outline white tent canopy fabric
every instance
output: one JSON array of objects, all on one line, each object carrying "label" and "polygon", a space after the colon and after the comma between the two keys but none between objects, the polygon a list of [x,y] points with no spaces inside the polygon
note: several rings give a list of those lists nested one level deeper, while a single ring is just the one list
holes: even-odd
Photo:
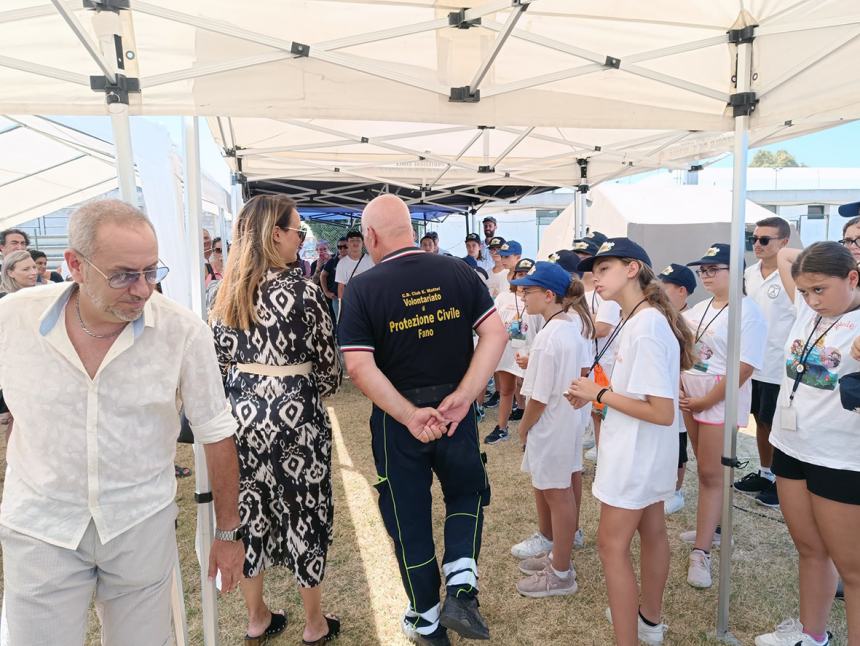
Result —
[{"label": "white tent canopy fabric", "polygon": [[[860,105],[855,89],[860,81],[860,15],[855,0],[721,0],[681,3],[670,0],[478,0],[468,9],[450,0],[260,0],[250,4],[225,0],[132,0],[129,11],[120,12],[126,75],[139,79],[142,92],[131,97],[132,114],[184,114],[399,121],[458,124],[552,127],[678,129],[724,132],[732,128],[732,113],[726,106],[733,91],[734,55],[726,31],[755,25],[752,90],[763,100],[751,119],[751,128],[777,128],[789,121],[799,125],[857,117]],[[111,22],[64,0],[4,0],[0,25],[0,111],[33,114],[104,113],[103,97],[91,90],[88,76],[104,73],[82,47],[70,25],[95,44]]]}]

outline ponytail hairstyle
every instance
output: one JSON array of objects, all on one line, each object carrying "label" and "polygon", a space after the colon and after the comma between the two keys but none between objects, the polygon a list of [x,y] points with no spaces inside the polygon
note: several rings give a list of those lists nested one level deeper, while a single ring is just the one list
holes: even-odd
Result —
[{"label": "ponytail hairstyle", "polygon": [[682,371],[690,369],[696,363],[693,352],[694,346],[693,334],[681,315],[670,302],[661,287],[660,283],[651,267],[645,264],[641,260],[628,258],[620,258],[626,266],[635,261],[640,267],[637,279],[644,296],[649,304],[663,314],[679,344],[681,369]]},{"label": "ponytail hairstyle", "polygon": [[846,279],[852,271],[858,271],[858,265],[856,260],[848,249],[839,243],[832,241],[815,242],[803,250],[794,261],[791,267],[791,275],[794,280],[802,273],[815,273],[836,278]]},{"label": "ponytail hairstyle", "polygon": [[585,300],[585,290],[583,282],[576,276],[572,274],[570,284],[565,295],[562,296],[556,295],[556,302],[563,304],[565,313],[572,310],[578,315],[582,322],[584,336],[589,339],[594,339],[596,335],[596,330],[594,322],[587,304]]}]

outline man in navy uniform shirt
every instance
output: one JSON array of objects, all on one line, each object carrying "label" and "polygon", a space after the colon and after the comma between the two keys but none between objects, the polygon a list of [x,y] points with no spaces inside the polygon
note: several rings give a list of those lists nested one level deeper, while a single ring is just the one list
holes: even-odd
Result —
[{"label": "man in navy uniform shirt", "polygon": [[[394,545],[410,605],[402,624],[412,641],[440,646],[449,644],[446,627],[454,630],[467,639],[489,639],[489,630],[478,609],[478,563],[484,507],[489,503],[490,487],[479,445],[475,402],[496,367],[508,337],[487,290],[475,272],[459,259],[426,253],[414,247],[410,216],[407,205],[395,195],[382,195],[368,204],[362,216],[365,245],[377,266],[349,282],[341,316],[339,340],[349,374],[354,384],[374,402],[370,423],[381,514]],[[442,567],[447,593],[444,606],[440,610],[440,576],[433,539],[430,490],[434,471],[439,479],[446,503],[445,548]],[[473,343],[473,330],[478,336],[477,348]]]}]

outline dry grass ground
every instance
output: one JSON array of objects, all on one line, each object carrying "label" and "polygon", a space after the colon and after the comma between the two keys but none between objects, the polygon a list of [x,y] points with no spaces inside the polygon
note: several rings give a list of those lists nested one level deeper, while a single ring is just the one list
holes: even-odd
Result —
[{"label": "dry grass ground", "polygon": [[[515,440],[488,448],[493,500],[487,511],[480,564],[482,609],[489,622],[495,645],[565,644],[584,645],[611,643],[611,631],[603,616],[607,601],[602,572],[594,542],[599,508],[590,491],[593,468],[586,472],[582,521],[588,544],[573,555],[581,591],[574,597],[534,600],[519,597],[513,588],[520,575],[509,551],[511,544],[534,532],[534,508],[529,479],[519,471],[521,453]],[[330,556],[324,594],[325,608],[339,614],[344,625],[340,646],[407,645],[399,630],[399,618],[406,606],[393,553],[376,507],[376,495],[370,484],[375,478],[368,431],[369,403],[348,383],[339,395],[329,401],[337,419],[333,472],[336,504],[336,538]],[[743,645],[752,644],[754,636],[787,617],[797,615],[796,554],[780,514],[757,507],[739,494],[734,498],[738,506],[766,517],[737,511],[730,629]],[[695,525],[695,461],[686,482],[687,508],[668,520],[673,557],[665,601],[664,618],[669,627],[666,643],[671,646],[712,644],[717,604],[717,589],[697,591],[686,584],[686,547],[677,538],[678,533]],[[192,478],[180,480],[178,498],[180,509],[179,541],[191,644],[202,644],[199,597],[199,575],[194,554],[195,509]],[[266,579],[267,598],[273,608],[285,607],[292,621],[289,629],[272,644],[301,644],[302,613],[298,593],[289,573],[278,569]],[[221,644],[241,644],[246,624],[242,597],[235,592],[219,601]],[[837,634],[836,644],[845,644],[845,621],[843,604],[836,603],[831,618],[831,629]],[[756,458],[753,438],[743,435],[739,437],[739,456]],[[441,545],[441,494],[436,487],[437,545]],[[192,462],[190,447],[180,446],[178,461],[189,466]],[[480,429],[482,436],[493,428],[494,410]],[[93,616],[90,644],[97,645],[97,624]],[[714,573],[720,559],[714,558]]]}]

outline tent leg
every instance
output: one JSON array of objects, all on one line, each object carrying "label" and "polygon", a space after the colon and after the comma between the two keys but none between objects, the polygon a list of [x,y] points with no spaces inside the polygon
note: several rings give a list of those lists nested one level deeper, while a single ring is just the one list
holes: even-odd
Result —
[{"label": "tent leg", "polygon": [[114,141],[116,165],[120,199],[134,206],[139,206],[137,192],[130,126],[130,122],[127,105],[122,105],[118,112],[113,112],[117,105],[113,105],[111,109],[111,123]]},{"label": "tent leg", "polygon": [[[739,643],[729,632],[729,613],[731,586],[733,519],[733,493],[734,467],[736,463],[737,427],[737,409],[739,394],[740,335],[741,325],[743,291],[745,234],[745,210],[749,131],[749,113],[735,117],[734,143],[730,273],[728,348],[723,453],[723,483],[722,536],[719,575],[719,600],[716,633],[717,639],[725,643]],[[747,93],[750,89],[752,43],[738,44],[737,67],[737,93]]]},{"label": "tent leg", "polygon": [[576,238],[582,238],[586,235],[587,221],[587,192],[578,192],[577,196],[578,210],[578,216],[579,216],[577,232],[576,233]]},{"label": "tent leg", "polygon": [[[183,139],[185,154],[185,184],[187,215],[186,222],[186,234],[189,250],[192,308],[201,317],[206,317],[202,266],[203,260],[201,224],[202,202],[199,142],[199,122],[197,117],[183,117]],[[193,447],[195,462],[195,498],[197,502],[197,525],[196,546],[200,567],[203,635],[205,646],[218,646],[218,616],[216,582],[208,580],[208,564],[210,550],[214,536],[215,519],[204,448],[196,442]]]}]

